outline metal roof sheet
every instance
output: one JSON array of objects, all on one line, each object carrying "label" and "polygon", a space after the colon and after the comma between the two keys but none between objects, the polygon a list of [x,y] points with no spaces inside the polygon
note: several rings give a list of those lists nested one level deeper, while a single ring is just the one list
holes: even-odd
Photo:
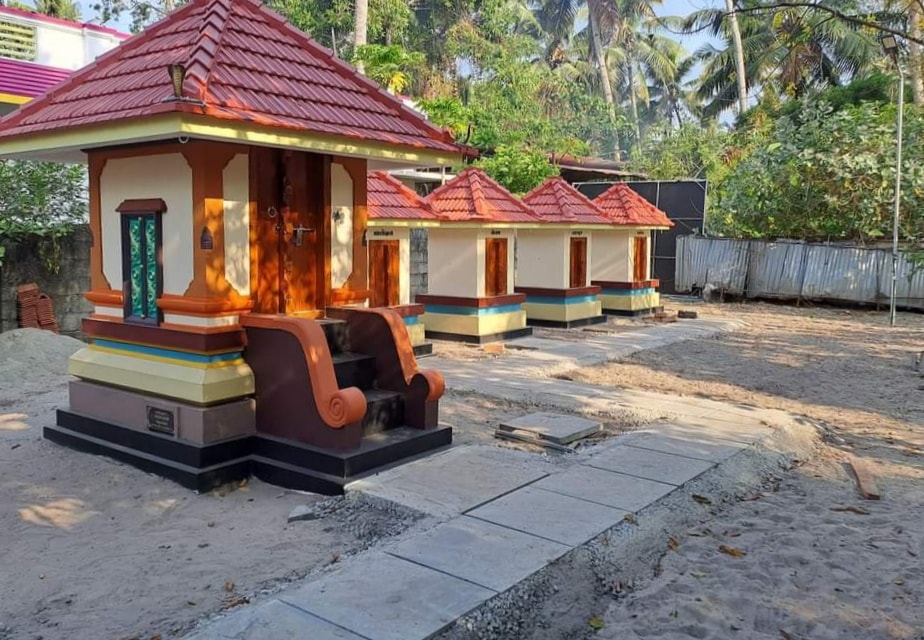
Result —
[{"label": "metal roof sheet", "polygon": [[41,65],[31,62],[4,58],[0,58],[0,93],[32,98],[41,94],[53,87],[69,76],[71,72],[67,70]]},{"label": "metal roof sheet", "polygon": [[[212,118],[416,148],[461,153],[448,131],[440,130],[298,30],[256,0],[194,0],[85,67],[55,89],[0,120],[0,138],[145,117],[168,112],[193,113]],[[182,101],[175,100],[167,65],[178,63],[186,66]]]}]

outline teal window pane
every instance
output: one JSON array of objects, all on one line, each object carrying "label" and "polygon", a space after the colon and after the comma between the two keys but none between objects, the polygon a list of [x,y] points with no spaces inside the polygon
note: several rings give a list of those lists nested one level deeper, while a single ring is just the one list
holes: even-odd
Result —
[{"label": "teal window pane", "polygon": [[145,316],[156,316],[157,280],[157,253],[156,220],[152,217],[144,218],[145,226],[145,275],[147,287],[146,312]]},{"label": "teal window pane", "polygon": [[142,218],[132,218],[129,222],[130,276],[131,308],[131,315],[138,317],[145,317],[145,303],[143,292],[144,265],[142,251]]}]

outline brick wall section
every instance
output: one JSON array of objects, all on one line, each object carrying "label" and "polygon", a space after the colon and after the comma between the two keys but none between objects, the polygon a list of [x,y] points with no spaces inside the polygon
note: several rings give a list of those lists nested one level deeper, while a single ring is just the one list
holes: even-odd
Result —
[{"label": "brick wall section", "polygon": [[58,259],[59,268],[55,274],[47,269],[42,258],[42,244],[50,242],[34,235],[19,242],[0,240],[5,249],[0,270],[0,332],[17,328],[16,305],[16,290],[19,285],[35,282],[42,292],[52,297],[54,310],[61,333],[77,337],[81,335],[81,320],[92,312],[92,305],[83,297],[83,293],[90,288],[89,254],[92,241],[88,227],[83,225],[70,235],[59,240],[60,253]]},{"label": "brick wall section", "polygon": [[428,235],[426,229],[410,229],[410,291],[411,300],[412,302],[417,294],[426,294],[428,291]]}]

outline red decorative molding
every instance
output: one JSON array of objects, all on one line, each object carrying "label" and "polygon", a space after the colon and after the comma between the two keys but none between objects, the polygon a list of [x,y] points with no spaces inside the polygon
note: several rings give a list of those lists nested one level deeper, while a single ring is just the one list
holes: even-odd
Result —
[{"label": "red decorative molding", "polygon": [[254,303],[248,298],[201,298],[166,294],[157,300],[158,308],[167,313],[174,313],[203,316],[235,315],[249,311]]},{"label": "red decorative molding", "polygon": [[398,305],[387,307],[404,318],[409,317],[413,317],[421,315],[425,312],[425,306],[422,304],[409,304],[405,305]]},{"label": "red decorative molding", "polygon": [[117,212],[124,214],[157,213],[163,213],[167,211],[167,206],[163,199],[132,199],[124,200],[116,209]]},{"label": "red decorative molding", "polygon": [[388,308],[330,308],[327,313],[328,317],[344,320],[348,323],[349,340],[352,350],[375,357],[377,373],[376,383],[379,388],[402,393],[405,397],[405,421],[408,426],[421,429],[437,427],[438,418],[438,402],[446,390],[443,376],[437,371],[419,369],[404,321],[398,313]]},{"label": "red decorative molding", "polygon": [[561,298],[566,298],[596,295],[600,293],[602,287],[594,285],[594,286],[560,289],[529,287],[515,287],[515,292],[525,294],[528,296],[537,296]]},{"label": "red decorative molding", "polygon": [[239,326],[221,327],[219,331],[208,333],[191,332],[162,326],[152,326],[109,321],[91,318],[82,320],[82,331],[89,337],[162,347],[184,351],[207,354],[242,350],[245,344],[245,335]]},{"label": "red decorative molding", "polygon": [[597,285],[604,289],[632,289],[655,288],[659,286],[659,279],[651,279],[653,280],[648,280],[632,282],[612,281],[593,280],[591,284]]},{"label": "red decorative molding", "polygon": [[507,295],[486,297],[478,297],[474,298],[421,294],[415,297],[415,302],[425,304],[480,308],[485,308],[518,304],[522,304],[526,299],[526,295],[521,293],[515,293]]},{"label": "red decorative molding", "polygon": [[[360,423],[367,409],[365,397],[360,389],[353,387],[339,389],[325,333],[318,323],[309,319],[263,314],[248,314],[241,317],[241,324],[248,333],[248,345],[244,356],[253,369],[256,383],[258,431],[292,439],[318,446],[349,449],[358,447],[361,439]],[[317,418],[330,429],[345,430],[340,435],[316,427]],[[297,353],[292,349],[293,341],[300,349]]]},{"label": "red decorative molding", "polygon": [[84,297],[93,304],[102,306],[123,308],[123,296],[120,290],[109,290],[92,290],[84,293]]}]

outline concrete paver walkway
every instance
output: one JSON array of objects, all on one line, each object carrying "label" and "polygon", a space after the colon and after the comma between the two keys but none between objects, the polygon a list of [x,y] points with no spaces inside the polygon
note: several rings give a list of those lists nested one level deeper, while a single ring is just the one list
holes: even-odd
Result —
[{"label": "concrete paver walkway", "polygon": [[264,603],[242,609],[193,635],[194,640],[257,640],[286,637],[335,638],[378,640],[420,640],[432,637],[463,615],[545,567],[549,563],[621,523],[629,513],[639,512],[772,432],[770,427],[791,419],[787,414],[726,405],[706,400],[635,391],[617,391],[546,378],[550,371],[611,360],[631,345],[659,346],[666,341],[717,329],[700,321],[696,326],[671,325],[635,332],[628,338],[607,335],[586,348],[576,343],[546,348],[548,340],[534,339],[526,346],[539,344],[543,351],[526,351],[492,361],[462,362],[435,359],[427,363],[445,374],[448,386],[499,397],[534,398],[568,409],[592,412],[617,407],[646,407],[665,415],[667,419],[556,462],[519,451],[482,445],[454,448],[356,482],[347,489],[396,502],[429,514],[440,524],[418,534],[343,561],[338,568]]}]

